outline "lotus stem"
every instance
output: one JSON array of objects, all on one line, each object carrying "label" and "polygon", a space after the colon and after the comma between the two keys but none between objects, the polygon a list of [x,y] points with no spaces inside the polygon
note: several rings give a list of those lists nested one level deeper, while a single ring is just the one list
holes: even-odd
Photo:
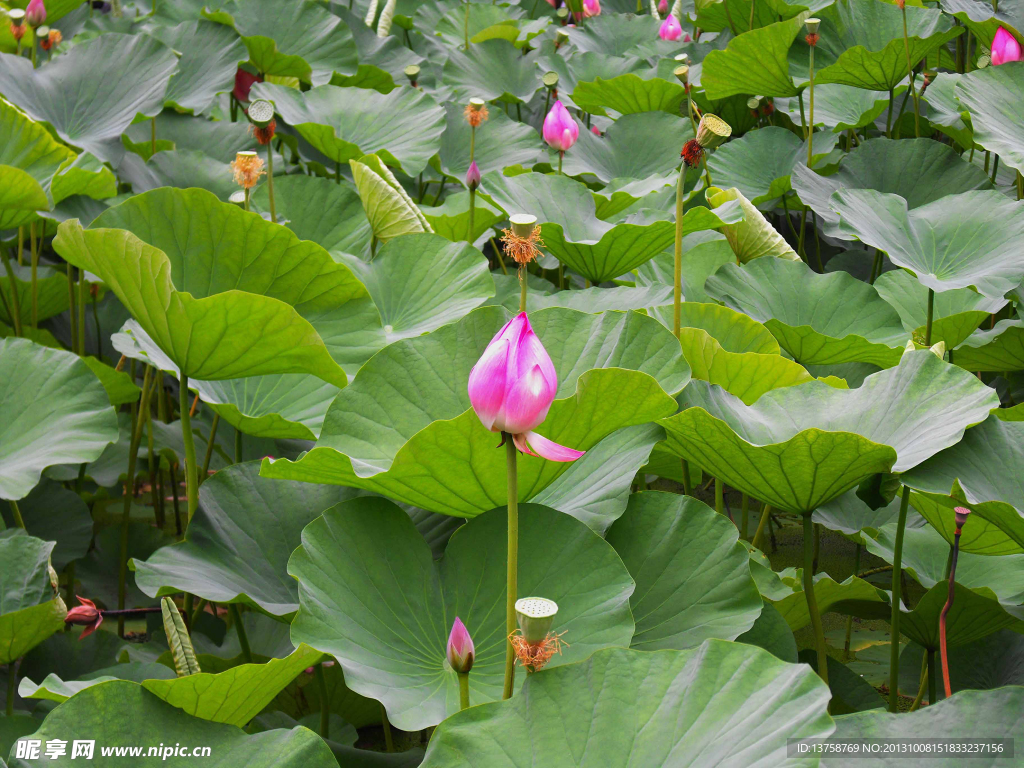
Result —
[{"label": "lotus stem", "polygon": [[812,569],[813,573],[817,573],[819,565],[820,544],[821,526],[818,524],[814,524],[814,540],[812,562]]},{"label": "lotus stem", "polygon": [[38,287],[37,278],[39,255],[37,250],[36,223],[34,221],[30,223],[30,252],[31,274],[31,323],[33,330],[38,329]]},{"label": "lotus stem", "polygon": [[24,226],[18,226],[16,259],[19,266],[23,266],[23,257],[24,235]]},{"label": "lotus stem", "polygon": [[468,52],[469,44],[469,0],[465,0],[464,27],[464,37],[465,47]]},{"label": "lotus stem", "polygon": [[749,511],[749,495],[743,492],[741,499],[741,514],[740,537],[742,540],[747,538]]},{"label": "lotus stem", "polygon": [[9,500],[9,503],[16,527],[17,527],[25,531],[26,527],[18,505],[15,500]]},{"label": "lotus stem", "polygon": [[996,184],[996,180],[997,172],[999,161],[999,154],[994,154],[993,165],[991,177],[992,184]]},{"label": "lotus stem", "polygon": [[380,705],[381,713],[382,726],[385,738],[386,751],[392,754],[395,750],[394,740],[391,727],[386,710],[382,702]]},{"label": "lotus stem", "polygon": [[732,19],[728,4],[728,0],[723,0],[723,8],[725,12],[726,17],[729,28],[733,36],[738,36],[738,33]]},{"label": "lotus stem", "polygon": [[559,175],[563,175],[563,171],[562,169],[563,165],[564,151],[559,151],[558,172]]},{"label": "lotus stem", "polygon": [[751,7],[749,23],[749,27],[748,31],[752,31],[754,28],[754,22],[755,12],[756,0],[751,0]]},{"label": "lotus stem", "polygon": [[924,696],[926,689],[928,680],[927,671],[927,655],[922,653],[922,661],[918,692],[911,706],[909,711],[913,712],[919,708]]},{"label": "lotus stem", "polygon": [[329,718],[330,712],[328,691],[325,673],[323,667],[323,661],[314,667],[314,674],[316,681],[320,698],[320,725],[319,732],[321,737],[326,741],[329,737]]},{"label": "lotus stem", "polygon": [[801,127],[802,127],[805,140],[809,137],[807,135],[808,131],[804,108],[803,91],[798,94],[798,101],[800,110],[801,122]]},{"label": "lotus stem", "polygon": [[85,311],[87,287],[86,274],[86,270],[80,268],[78,274],[78,300],[77,304],[78,316],[79,346],[78,353],[82,356],[86,356],[86,332]]},{"label": "lotus stem", "polygon": [[692,497],[693,491],[688,461],[685,459],[681,459],[681,467],[683,479],[683,483],[684,495]]},{"label": "lotus stem", "polygon": [[[847,616],[846,623],[846,629],[844,645],[844,652],[846,661],[850,661],[851,655],[850,649],[851,645],[853,614]],[[859,570],[862,545],[858,543],[855,548],[855,555],[854,560],[853,575],[856,576]]]},{"label": "lotus stem", "polygon": [[244,188],[244,199],[243,206],[244,210],[248,212],[250,209],[250,195],[251,193],[249,188]]},{"label": "lotus stem", "polygon": [[910,497],[910,491],[907,486],[903,486],[902,497],[896,532],[893,555],[892,586],[891,633],[890,645],[889,704],[889,712],[898,712],[898,684],[899,662],[899,626],[901,611],[901,601],[902,549]]},{"label": "lotus stem", "polygon": [[930,648],[927,650],[928,668],[928,699],[929,705],[935,704],[937,701],[936,672],[935,667],[935,650]]},{"label": "lotus stem", "polygon": [[715,480],[715,509],[717,514],[724,515],[724,484],[722,480],[716,477]]},{"label": "lotus stem", "polygon": [[[471,245],[475,242],[474,236],[475,214],[475,186],[471,184],[469,191],[469,226],[468,240]],[[475,135],[476,127],[471,125],[470,152],[470,168],[472,168],[475,158]]]},{"label": "lotus stem", "polygon": [[812,164],[814,123],[814,60],[816,45],[810,45],[809,69],[809,94],[807,140],[807,167],[810,168]]},{"label": "lotus stem", "polygon": [[267,147],[267,164],[268,190],[271,221],[277,223],[273,175],[274,175],[273,164],[273,153],[272,142],[268,142]]},{"label": "lotus stem", "polygon": [[14,706],[17,687],[16,686],[18,661],[13,659],[8,665],[6,704],[5,713],[7,718],[13,718],[14,714]]},{"label": "lotus stem", "polygon": [[22,331],[20,301],[15,275],[6,251],[4,248],[0,248],[0,259],[2,259],[5,272],[7,276],[11,294],[11,301],[10,314],[12,321],[12,326],[16,336],[23,336]]},{"label": "lotus stem", "polygon": [[815,640],[817,659],[818,673],[824,683],[828,686],[827,652],[822,624],[814,590],[812,567],[812,548],[813,528],[812,513],[804,513],[803,518],[803,551],[804,557],[803,580],[804,591]]},{"label": "lotus stem", "polygon": [[157,152],[157,136],[156,121],[155,116],[151,120],[151,159]]},{"label": "lotus stem", "polygon": [[459,672],[458,676],[460,695],[460,710],[466,709],[470,706],[469,689],[469,672]]},{"label": "lotus stem", "polygon": [[215,436],[219,425],[220,417],[219,413],[215,412],[212,424],[206,452],[204,458],[202,469],[199,476],[199,486],[208,478],[208,472],[215,442]]},{"label": "lotus stem", "polygon": [[[120,540],[118,584],[118,609],[124,609],[126,600],[127,556],[131,504],[133,499],[138,448],[140,443],[145,410],[149,405],[149,396],[152,379],[152,368],[146,366],[141,395],[138,404],[132,406],[132,429],[129,446],[127,476],[125,486],[123,510],[120,529]],[[118,635],[124,638],[124,615],[118,619]]]},{"label": "lotus stem", "polygon": [[927,311],[925,335],[925,345],[929,347],[931,346],[933,319],[934,297],[934,291],[930,287],[928,291]]},{"label": "lotus stem", "polygon": [[967,518],[968,510],[958,507],[956,511],[956,524],[949,568],[947,600],[940,614],[939,629],[940,656],[942,669],[945,698],[952,696],[947,650],[946,632],[947,626],[947,616],[953,604],[955,595],[955,573],[958,559],[959,543],[963,527]]},{"label": "lotus stem", "polygon": [[768,523],[771,511],[771,504],[765,503],[763,507],[758,526],[751,544],[754,547],[758,549],[762,549],[761,543],[763,539],[763,533]]},{"label": "lotus stem", "polygon": [[[506,652],[503,699],[507,699],[512,696],[515,674],[515,653],[510,638],[517,626],[515,604],[517,598],[518,556],[518,502],[517,457],[516,450],[511,434],[502,433],[506,446],[507,483],[508,501],[507,562],[506,605]],[[523,281],[525,286],[525,277],[521,277]]]},{"label": "lotus stem", "polygon": [[920,111],[918,97],[914,84],[915,74],[911,61],[909,47],[908,30],[906,12],[906,7],[905,2],[900,4],[902,13],[903,25],[903,33],[909,80],[909,85],[914,104],[915,126],[915,136],[920,139]]},{"label": "lotus stem", "polygon": [[[684,191],[687,166],[684,161],[680,167],[676,190],[676,202],[675,211],[676,215],[674,249],[674,279],[673,283],[674,299],[673,332],[677,339],[681,341],[681,308],[682,294],[681,285],[682,275],[681,271],[682,255],[682,231],[684,212]],[[684,477],[688,480],[687,473],[684,467]],[[684,480],[684,488],[687,481]]]},{"label": "lotus stem", "polygon": [[76,309],[76,303],[74,273],[73,265],[67,264],[67,278],[69,309],[68,308],[70,333],[71,351],[78,354],[78,317]]},{"label": "lotus stem", "polygon": [[[97,358],[102,360],[103,356],[102,349],[102,336],[99,316],[98,313],[98,291],[92,295],[92,299],[91,303],[93,319],[94,323],[97,343]],[[162,395],[158,400],[162,403]]]},{"label": "lotus stem", "polygon": [[147,406],[144,410],[148,453],[147,458],[151,497],[158,526],[162,531],[164,520],[162,498],[157,491],[157,471],[159,464],[159,457],[154,450],[154,437],[152,423],[152,410],[147,401]]},{"label": "lotus stem", "polygon": [[892,109],[894,97],[894,89],[890,88],[889,91],[889,101],[887,113],[886,130],[886,135],[888,138],[892,138],[891,129]]},{"label": "lotus stem", "polygon": [[246,663],[253,664],[253,657],[242,619],[242,615],[237,603],[230,603],[229,608],[237,633],[243,657]]},{"label": "lotus stem", "polygon": [[179,490],[178,482],[173,462],[168,469],[171,486],[172,502],[175,518],[175,522],[176,532],[178,536],[182,536],[183,532],[181,521],[178,492]]},{"label": "lotus stem", "polygon": [[186,464],[184,468],[187,493],[187,522],[190,523],[198,504],[197,464],[194,437],[191,430],[188,397],[188,376],[182,373],[180,377],[180,417],[185,453]]},{"label": "lotus stem", "polygon": [[236,427],[235,429],[234,446],[234,464],[240,464],[243,460],[243,434],[240,429]]}]

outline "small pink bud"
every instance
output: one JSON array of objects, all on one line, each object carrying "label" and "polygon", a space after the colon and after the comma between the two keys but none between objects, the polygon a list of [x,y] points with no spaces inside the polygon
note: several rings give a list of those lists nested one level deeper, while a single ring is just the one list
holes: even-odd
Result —
[{"label": "small pink bud", "polygon": [[588,18],[600,15],[601,9],[599,0],[584,0],[583,7],[584,7],[583,14],[584,18]]},{"label": "small pink bud", "polygon": [[999,27],[994,37],[991,49],[991,61],[993,65],[1000,65],[1008,62],[1019,61],[1023,59],[1021,46],[1014,36],[1003,27]]},{"label": "small pink bud", "polygon": [[481,175],[477,164],[474,160],[468,169],[465,182],[467,187],[471,190],[475,190],[479,186],[481,179]]},{"label": "small pink bud", "polygon": [[475,649],[471,636],[462,621],[456,616],[448,641],[446,653],[450,666],[458,673],[466,673],[470,672],[475,660]]},{"label": "small pink bud", "polygon": [[556,100],[545,118],[543,125],[543,138],[553,150],[564,152],[571,148],[578,139],[579,131],[578,125],[569,113],[560,100]]},{"label": "small pink bud", "polygon": [[658,10],[660,14],[667,14],[668,10],[668,5],[667,0],[660,0],[658,6]]},{"label": "small pink bud", "polygon": [[692,40],[691,36],[687,33],[685,35],[684,33],[682,40],[686,43],[692,42]]},{"label": "small pink bud", "polygon": [[25,14],[25,18],[28,24],[34,28],[40,26],[46,21],[47,15],[46,9],[43,0],[31,0],[26,9]]},{"label": "small pink bud", "polygon": [[661,25],[659,31],[659,36],[662,40],[673,41],[679,40],[683,36],[683,31],[679,20],[674,16],[670,14],[665,19]]},{"label": "small pink bud", "polygon": [[92,601],[79,596],[78,598],[80,605],[73,608],[67,612],[65,619],[65,624],[70,625],[81,625],[86,627],[78,639],[83,639],[97,629],[102,623],[103,617],[101,612]]},{"label": "small pink bud", "polygon": [[591,128],[591,132],[595,135],[599,137],[603,136],[599,128],[595,125],[594,124]]}]

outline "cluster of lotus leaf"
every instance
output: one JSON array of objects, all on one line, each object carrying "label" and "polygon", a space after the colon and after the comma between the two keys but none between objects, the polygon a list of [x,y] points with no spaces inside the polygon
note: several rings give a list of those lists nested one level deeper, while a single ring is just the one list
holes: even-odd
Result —
[{"label": "cluster of lotus leaf", "polygon": [[[847,765],[831,756],[788,757],[787,739],[991,737],[1024,739],[1024,408],[1024,64],[1024,5],[1014,0],[696,0],[557,0],[45,0],[48,35],[16,24],[27,0],[0,0],[0,767],[72,763],[18,751],[19,740],[96,740],[96,765],[121,764],[99,746],[210,745],[209,765],[304,768]],[[506,646],[506,453],[472,410],[466,380],[491,339],[520,308],[520,283],[500,240],[513,214],[536,216],[542,253],[523,273],[528,318],[557,370],[557,393],[539,432],[586,455],[571,464],[519,456],[519,593],[555,600],[562,651],[502,699]],[[772,568],[767,538],[801,521],[880,565],[875,576],[842,566]],[[828,633],[828,683],[816,673],[819,612],[871,627],[885,665],[854,661],[841,630]],[[679,158],[705,112],[728,122],[732,137],[691,170]],[[445,646],[457,616],[476,645],[466,710]],[[960,554],[945,635],[953,696],[934,683],[953,541]],[[541,123],[557,100],[579,130],[568,149],[546,143]],[[232,173],[237,153],[253,151],[267,170],[243,191]],[[274,106],[269,144],[251,126],[247,106],[258,99]],[[912,713],[888,711],[883,685],[914,702]],[[482,99],[487,119],[467,124],[469,99]],[[959,537],[953,507],[972,512]]]}]

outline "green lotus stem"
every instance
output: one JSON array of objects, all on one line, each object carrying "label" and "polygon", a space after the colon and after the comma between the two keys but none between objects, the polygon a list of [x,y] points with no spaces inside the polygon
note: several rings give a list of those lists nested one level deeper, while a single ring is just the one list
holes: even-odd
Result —
[{"label": "green lotus stem", "polygon": [[268,190],[271,219],[272,223],[277,223],[273,175],[273,155],[272,142],[268,142],[267,147],[267,164],[268,170],[267,174],[268,180]]},{"label": "green lotus stem", "polygon": [[741,499],[741,516],[740,539],[746,539],[748,527],[749,507],[749,495],[743,492]]},{"label": "green lotus stem", "polygon": [[803,135],[805,140],[807,140],[807,124],[804,109],[803,94],[802,90],[798,95],[798,101],[800,110],[801,122],[801,126],[803,130]]},{"label": "green lotus stem", "polygon": [[915,711],[919,708],[925,693],[927,685],[927,656],[922,653],[922,662],[920,675],[918,692],[909,710],[911,712]]},{"label": "green lotus stem", "polygon": [[13,660],[7,665],[8,669],[7,689],[5,713],[7,718],[13,718],[14,712],[14,707],[16,690],[17,666],[17,660]]},{"label": "green lotus stem", "polygon": [[524,264],[518,271],[518,277],[520,284],[520,303],[519,312],[526,312],[528,281],[526,268]]},{"label": "green lotus stem", "polygon": [[11,294],[11,302],[10,315],[12,320],[12,324],[16,336],[22,336],[21,312],[20,305],[20,299],[14,272],[5,249],[0,248],[0,259],[2,259],[5,272],[7,276]]},{"label": "green lotus stem", "polygon": [[37,250],[36,226],[34,221],[30,223],[30,242],[31,284],[31,324],[33,329],[38,329],[38,289],[37,276],[39,255]]},{"label": "green lotus stem", "polygon": [[39,42],[35,38],[35,31],[33,28],[33,39],[32,46],[30,54],[30,58],[33,69],[37,68],[37,55],[36,50]]},{"label": "green lotus stem", "polygon": [[179,488],[175,470],[172,462],[168,471],[171,485],[172,501],[173,511],[174,509],[176,533],[180,537],[183,533],[181,521],[178,492]]},{"label": "green lotus stem", "polygon": [[145,419],[148,454],[147,458],[152,500],[158,527],[162,529],[164,520],[162,498],[157,492],[157,470],[159,463],[159,458],[154,449],[154,439],[151,408],[148,402],[145,411]]},{"label": "green lotus stem", "polygon": [[242,432],[236,426],[235,430],[234,449],[234,462],[237,464],[242,463],[243,459],[243,441]]},{"label": "green lotus stem", "polygon": [[18,505],[15,500],[9,500],[9,503],[16,527],[17,527],[25,531],[26,527]]},{"label": "green lotus stem", "polygon": [[230,603],[229,609],[238,636],[243,658],[249,664],[253,663],[253,657],[242,619],[242,615],[237,603]]},{"label": "green lotus stem", "polygon": [[996,178],[999,161],[999,157],[996,153],[994,156],[991,178],[992,183],[995,184],[996,182]]},{"label": "green lotus stem", "polygon": [[869,284],[873,284],[879,275],[880,275],[883,264],[881,250],[876,249],[875,257],[872,264],[871,272],[869,278]]},{"label": "green lotus stem", "polygon": [[900,611],[901,598],[902,550],[910,497],[910,491],[907,486],[903,486],[902,497],[895,538],[893,554],[892,587],[891,636],[890,641],[889,712],[898,712],[899,633]]},{"label": "green lotus stem", "polygon": [[928,294],[926,323],[925,336],[925,345],[930,347],[931,343],[933,320],[934,296],[934,291],[929,288]]},{"label": "green lotus stem", "polygon": [[928,697],[929,705],[935,704],[937,700],[936,671],[935,664],[935,650],[930,648],[927,650],[928,680]]},{"label": "green lotus stem", "polygon": [[220,417],[219,413],[215,412],[211,428],[211,430],[205,454],[201,472],[199,476],[199,486],[208,478],[208,471],[212,455],[215,442],[215,437],[217,429],[219,425]]},{"label": "green lotus stem", "polygon": [[388,717],[386,709],[382,703],[380,704],[382,725],[385,738],[386,751],[392,754],[395,750],[394,741],[391,726]]},{"label": "green lotus stem", "polygon": [[79,341],[79,354],[84,357],[86,353],[86,333],[85,310],[87,289],[86,272],[84,269],[79,269],[78,296],[78,327],[80,336]]},{"label": "green lotus stem", "polygon": [[24,235],[24,226],[18,226],[16,259],[19,266],[23,266],[23,257]]},{"label": "green lotus stem", "polygon": [[[496,244],[492,236],[489,241],[498,259],[501,270],[506,276],[508,273],[507,268],[504,261],[501,250]],[[561,272],[562,266],[560,262],[559,266],[560,284],[561,289]]]},{"label": "green lotus stem", "polygon": [[683,481],[684,496],[692,496],[693,491],[688,461],[685,459],[681,459],[681,466]]},{"label": "green lotus stem", "polygon": [[755,9],[756,0],[751,0],[751,7],[749,25],[749,31],[754,29],[754,25]]},{"label": "green lotus stem", "polygon": [[[475,242],[474,234],[475,212],[475,187],[471,186],[469,190],[469,227],[468,240],[471,245]],[[470,168],[475,160],[475,135],[476,127],[471,125],[470,156]]]},{"label": "green lotus stem", "polygon": [[564,154],[564,151],[559,151],[558,172],[559,175],[563,175],[563,170],[562,170]]},{"label": "green lotus stem", "polygon": [[191,618],[193,614],[194,602],[194,595],[190,593],[185,593],[184,597],[183,622],[190,622],[186,625],[186,629],[191,633]]},{"label": "green lotus stem", "polygon": [[[0,303],[2,303],[4,311],[7,316],[11,318],[12,326],[14,326],[14,313],[11,308],[11,306],[8,302],[5,290],[0,289]],[[16,337],[18,335],[16,331],[15,333]]]},{"label": "green lotus stem", "polygon": [[469,44],[469,4],[468,0],[466,0],[465,4],[464,23],[464,37],[465,47],[468,52]]},{"label": "green lotus stem", "polygon": [[676,200],[675,211],[676,215],[674,249],[674,279],[673,283],[674,299],[673,332],[677,339],[681,341],[681,305],[682,297],[681,284],[682,276],[681,272],[682,252],[682,232],[684,213],[684,197],[685,179],[687,164],[681,163],[676,189]]},{"label": "green lotus stem", "polygon": [[891,127],[892,109],[894,97],[894,89],[890,88],[889,91],[889,100],[886,125],[886,135],[889,139],[892,137],[891,132]]},{"label": "green lotus stem", "polygon": [[[125,609],[130,510],[133,498],[137,457],[141,436],[145,409],[149,407],[149,396],[152,379],[152,368],[146,365],[140,401],[132,406],[132,428],[129,446],[127,476],[125,485],[123,509],[120,530],[120,541],[118,583],[118,609]],[[124,638],[124,615],[118,618],[118,635]]]},{"label": "green lotus stem", "polygon": [[[847,616],[846,623],[846,629],[844,645],[844,652],[846,661],[850,661],[850,653],[852,632],[853,614]],[[856,576],[859,570],[861,554],[861,544],[857,543],[855,550],[854,564],[853,571],[853,575]]]},{"label": "green lotus stem", "polygon": [[817,572],[819,564],[820,542],[821,526],[818,524],[814,524],[814,540],[812,560],[812,569],[813,573]]},{"label": "green lotus stem", "polygon": [[458,676],[460,696],[460,710],[466,709],[470,706],[469,689],[469,672],[459,672]]},{"label": "green lotus stem", "polygon": [[314,667],[314,673],[320,698],[320,736],[326,741],[329,737],[329,718],[330,712],[329,705],[328,688],[322,662]]},{"label": "green lotus stem", "polygon": [[812,548],[813,528],[812,513],[804,513],[803,518],[803,552],[804,556],[803,583],[807,605],[815,639],[818,673],[824,683],[828,686],[827,654],[823,628],[814,590],[812,567]]},{"label": "green lotus stem", "polygon": [[719,478],[715,478],[715,507],[716,513],[724,515],[724,482]]},{"label": "green lotus stem", "polygon": [[723,0],[723,9],[724,9],[728,25],[731,32],[734,36],[738,36],[738,33],[732,19],[730,11],[728,5],[728,0]]},{"label": "green lotus stem", "polygon": [[812,161],[812,155],[814,124],[814,63],[815,45],[810,45],[809,72],[809,94],[807,140],[808,145],[807,154],[807,167],[811,167]]},{"label": "green lotus stem", "polygon": [[77,354],[78,350],[78,316],[76,310],[76,303],[74,273],[74,268],[68,263],[67,270],[67,278],[69,309],[68,308],[71,346],[71,351]]},{"label": "green lotus stem", "polygon": [[184,468],[187,493],[187,523],[190,523],[198,504],[197,464],[194,437],[191,430],[188,396],[188,376],[182,373],[180,377],[180,416],[185,452],[186,464]]},{"label": "green lotus stem", "polygon": [[765,502],[754,537],[751,542],[752,546],[758,549],[762,549],[761,544],[763,537],[763,533],[770,517],[771,509],[771,505]]},{"label": "green lotus stem", "polygon": [[903,32],[908,70],[908,75],[910,79],[909,85],[914,104],[915,126],[915,136],[920,139],[920,110],[919,106],[918,95],[914,86],[915,74],[911,61],[909,47],[908,28],[907,24],[906,7],[904,2],[901,8],[902,12],[903,26]]},{"label": "green lotus stem", "polygon": [[194,609],[191,614],[189,622],[189,627],[194,627],[205,608],[208,603],[207,599],[200,599],[196,604]]},{"label": "green lotus stem", "polygon": [[[517,594],[518,544],[518,493],[516,449],[511,434],[503,433],[506,446],[507,483],[508,499],[507,562],[506,603],[506,653],[503,695],[503,700],[512,697],[515,674],[515,653],[509,638],[516,629],[515,603]],[[525,276],[522,279],[525,285]]]},{"label": "green lotus stem", "polygon": [[156,128],[155,115],[151,120],[151,157],[156,155],[157,150],[157,133]]},{"label": "green lotus stem", "polygon": [[1024,198],[1024,175],[1022,175],[1020,171],[1016,171],[1016,198],[1018,201]]},{"label": "green lotus stem", "polygon": [[250,209],[250,193],[251,195],[250,189],[246,188],[244,190],[244,199],[243,206],[244,210],[248,212]]}]

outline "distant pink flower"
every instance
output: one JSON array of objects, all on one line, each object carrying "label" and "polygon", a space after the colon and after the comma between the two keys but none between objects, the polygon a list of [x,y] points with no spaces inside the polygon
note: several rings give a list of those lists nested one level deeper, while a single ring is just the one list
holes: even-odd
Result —
[{"label": "distant pink flower", "polygon": [[599,128],[595,125],[594,124],[591,128],[591,132],[595,135],[599,137],[603,136]]},{"label": "distant pink flower", "polygon": [[991,61],[993,65],[1000,65],[1009,62],[1024,60],[1021,46],[1014,36],[1003,27],[999,27],[994,37],[991,49]]},{"label": "distant pink flower", "polygon": [[658,12],[665,15],[668,11],[668,5],[667,0],[660,0],[658,6]]},{"label": "distant pink flower", "polygon": [[662,40],[675,41],[679,40],[683,33],[681,25],[678,19],[674,16],[670,14],[665,19],[661,25],[659,31],[659,36]]},{"label": "distant pink flower", "polygon": [[468,188],[474,190],[480,185],[481,175],[477,164],[474,160],[468,169],[465,181]]},{"label": "distant pink flower", "polygon": [[599,0],[584,0],[583,5],[583,17],[588,18],[600,15],[601,9]]},{"label": "distant pink flower", "polygon": [[470,672],[475,660],[475,648],[470,634],[460,618],[456,617],[448,641],[446,651],[447,658],[453,670],[459,673],[466,673]]},{"label": "distant pink flower", "polygon": [[683,36],[682,40],[687,43],[692,42],[692,40],[691,36],[687,33]]},{"label": "distant pink flower", "polygon": [[553,363],[540,340],[533,331],[525,312],[521,312],[506,324],[490,342],[469,376],[468,391],[471,404],[476,414],[485,427],[491,431],[510,433],[517,448],[523,453],[556,461],[572,461],[582,456],[582,452],[559,445],[533,431],[546,418],[557,391],[557,376]]},{"label": "distant pink flower", "polygon": [[564,152],[571,148],[578,138],[579,132],[579,127],[560,100],[556,100],[552,106],[543,123],[543,137],[550,147],[560,152]]},{"label": "distant pink flower", "polygon": [[96,630],[102,623],[103,617],[101,612],[92,601],[79,596],[78,599],[80,605],[73,608],[67,612],[65,619],[65,624],[70,625],[81,625],[86,627],[79,639],[83,639]]},{"label": "distant pink flower", "polygon": [[40,26],[46,21],[47,15],[46,9],[43,0],[31,0],[26,9],[25,14],[25,21],[33,28]]}]

